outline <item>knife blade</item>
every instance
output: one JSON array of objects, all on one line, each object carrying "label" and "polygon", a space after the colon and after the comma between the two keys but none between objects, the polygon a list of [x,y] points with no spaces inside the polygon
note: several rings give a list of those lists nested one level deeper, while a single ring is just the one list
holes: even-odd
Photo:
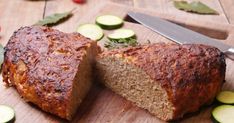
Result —
[{"label": "knife blade", "polygon": [[177,43],[182,44],[203,44],[212,46],[216,47],[226,54],[228,57],[234,60],[234,48],[217,40],[193,31],[189,29],[183,27],[171,22],[160,18],[155,16],[152,16],[145,14],[134,12],[128,12],[128,15],[135,20],[144,26],[150,29],[167,38]]}]

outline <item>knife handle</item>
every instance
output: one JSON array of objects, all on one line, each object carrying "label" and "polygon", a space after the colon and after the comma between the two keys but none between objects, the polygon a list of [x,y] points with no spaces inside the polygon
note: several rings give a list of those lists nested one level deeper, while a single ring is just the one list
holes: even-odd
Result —
[{"label": "knife handle", "polygon": [[224,52],[227,57],[233,60],[234,60],[234,48],[229,48],[228,50]]}]

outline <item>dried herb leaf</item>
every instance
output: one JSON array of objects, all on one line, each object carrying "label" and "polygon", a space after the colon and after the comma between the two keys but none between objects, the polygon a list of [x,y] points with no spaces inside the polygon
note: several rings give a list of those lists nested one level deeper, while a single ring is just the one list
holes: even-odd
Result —
[{"label": "dried herb leaf", "polygon": [[174,6],[178,9],[183,10],[188,12],[192,12],[202,14],[217,14],[219,13],[215,10],[211,8],[199,1],[194,1],[190,3],[189,3],[186,1],[174,1]]},{"label": "dried herb leaf", "polygon": [[0,68],[1,70],[1,66],[4,60],[4,48],[0,43]]},{"label": "dried herb leaf", "polygon": [[47,16],[42,20],[40,20],[35,24],[33,25],[38,25],[42,26],[47,25],[51,25],[56,24],[62,20],[67,19],[71,16],[72,16],[72,12],[73,10],[70,11],[62,13],[57,13]]},{"label": "dried herb leaf", "polygon": [[135,46],[139,45],[136,39],[134,38],[129,38],[131,39],[126,39],[112,40],[106,41],[106,43],[104,45],[105,48],[112,49],[117,49],[130,46]]}]

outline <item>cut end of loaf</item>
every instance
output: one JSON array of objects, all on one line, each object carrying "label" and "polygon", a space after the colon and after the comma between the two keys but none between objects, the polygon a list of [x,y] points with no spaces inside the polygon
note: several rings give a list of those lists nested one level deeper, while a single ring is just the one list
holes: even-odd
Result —
[{"label": "cut end of loaf", "polygon": [[97,48],[92,45],[94,47],[89,47],[87,50],[86,56],[85,54],[82,59],[78,67],[78,71],[73,81],[73,86],[72,88],[70,102],[68,108],[67,107],[66,119],[71,120],[74,116],[77,110],[77,109],[82,102],[88,92],[89,91],[92,84],[92,65],[93,59],[91,59],[95,56],[92,56],[97,54],[97,52],[92,50]]},{"label": "cut end of loaf", "polygon": [[147,110],[154,115],[155,115],[159,118],[166,121],[171,120],[173,117],[174,108],[172,104],[168,99],[168,96],[166,90],[165,90],[157,83],[153,80],[141,69],[133,65],[126,63],[123,59],[117,58],[113,56],[105,56],[104,58],[98,59],[97,65],[96,65],[100,79],[101,83],[102,82],[108,87],[118,94],[119,94],[124,97],[128,100],[133,102],[138,106]]},{"label": "cut end of loaf", "polygon": [[73,81],[73,86],[72,88],[70,102],[68,108],[67,107],[66,119],[71,120],[72,120],[72,116],[73,118],[75,114],[77,110],[77,109],[82,102],[86,96],[92,85],[92,83],[93,77],[92,79],[93,73],[93,66],[95,62],[95,58],[99,52],[100,50],[96,42],[91,42],[91,44],[87,47],[85,55],[84,54],[82,60],[80,63],[78,67],[78,71]]}]

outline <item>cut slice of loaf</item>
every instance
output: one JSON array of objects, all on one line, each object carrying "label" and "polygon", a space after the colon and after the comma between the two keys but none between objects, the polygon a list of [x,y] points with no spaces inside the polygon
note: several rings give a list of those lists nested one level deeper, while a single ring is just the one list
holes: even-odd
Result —
[{"label": "cut slice of loaf", "polygon": [[185,113],[197,111],[201,106],[212,102],[216,95],[220,90],[225,77],[225,67],[226,67],[224,55],[216,48],[208,46],[191,44],[183,45],[158,43],[160,44],[153,44],[114,50],[105,52],[98,56],[96,67],[99,79],[109,88],[118,94],[133,102],[138,106],[147,110],[154,115],[163,120],[168,121],[177,119],[182,117]]},{"label": "cut slice of loaf", "polygon": [[7,85],[16,87],[20,95],[27,101],[35,104],[43,110],[51,113],[66,119],[71,120],[80,104],[91,87],[92,82],[92,68],[96,56],[99,51],[99,49],[95,41],[92,41],[77,33],[65,33],[46,27],[31,26],[33,27],[25,27],[21,28],[13,34],[5,48],[5,57],[3,67],[3,77],[4,81]]}]

